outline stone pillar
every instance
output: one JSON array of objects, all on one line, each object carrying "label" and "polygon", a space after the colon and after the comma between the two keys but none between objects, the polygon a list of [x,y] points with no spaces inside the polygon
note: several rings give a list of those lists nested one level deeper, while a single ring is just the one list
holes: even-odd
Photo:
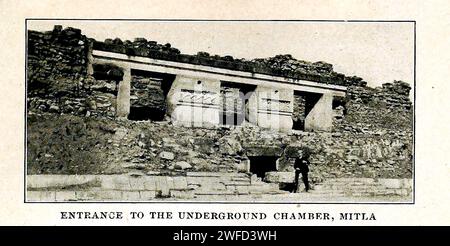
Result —
[{"label": "stone pillar", "polygon": [[171,88],[167,96],[168,106],[168,112],[174,125],[181,125],[191,127],[211,127],[219,124],[219,106],[220,86],[220,82],[221,81],[203,78],[197,78],[182,76],[177,76],[173,83]]},{"label": "stone pillar", "polygon": [[117,102],[116,117],[120,119],[125,119],[127,118],[129,113],[130,113],[130,99],[131,77],[131,69],[128,67],[124,68],[123,69],[123,73],[124,73],[122,81],[119,82],[117,98]]},{"label": "stone pillar", "polygon": [[330,94],[323,94],[315,104],[312,108],[308,114],[305,119],[305,131],[313,131],[317,130],[322,131],[328,131],[328,132],[332,130],[332,121],[333,113],[332,106],[333,96]]},{"label": "stone pillar", "polygon": [[275,130],[285,131],[291,131],[293,124],[292,118],[293,106],[293,90],[289,89],[271,88],[258,86],[256,90],[257,96],[257,107],[258,111],[257,116],[257,122],[258,126]]},{"label": "stone pillar", "polygon": [[92,75],[94,74],[93,65],[94,58],[93,57],[93,42],[88,41],[86,45],[88,46],[87,59],[87,73],[88,75]]},{"label": "stone pillar", "polygon": [[258,113],[258,98],[257,94],[258,94],[255,90],[247,95],[248,97],[248,101],[246,105],[245,106],[245,110],[246,114],[245,116],[247,121],[252,124],[255,125],[257,125]]}]

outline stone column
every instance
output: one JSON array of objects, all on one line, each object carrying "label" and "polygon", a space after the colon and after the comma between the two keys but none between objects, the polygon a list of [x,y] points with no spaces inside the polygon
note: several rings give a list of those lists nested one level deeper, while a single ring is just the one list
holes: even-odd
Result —
[{"label": "stone column", "polygon": [[168,112],[174,125],[181,125],[191,127],[211,127],[219,124],[219,107],[220,85],[220,81],[204,78],[197,78],[182,76],[178,75],[173,83],[167,96],[168,104]]},{"label": "stone column", "polygon": [[330,94],[323,94],[315,104],[311,110],[308,114],[305,119],[305,131],[313,131],[317,130],[322,131],[328,131],[328,132],[332,130],[332,116],[333,118],[332,104],[333,96]]},{"label": "stone column", "polygon": [[293,90],[289,89],[277,88],[271,88],[258,86],[256,90],[257,96],[257,122],[258,126],[275,130],[278,130],[286,132],[291,131],[293,124],[292,118],[293,104]]},{"label": "stone column", "polygon": [[123,73],[124,73],[122,81],[119,82],[117,98],[117,102],[116,117],[120,119],[126,119],[128,116],[130,112],[130,99],[131,77],[131,71],[130,67],[125,67],[127,68],[123,68]]},{"label": "stone column", "polygon": [[247,105],[244,106],[246,107],[245,110],[246,114],[245,116],[247,121],[252,124],[255,125],[257,125],[258,113],[258,98],[257,94],[258,94],[255,90],[247,95],[246,94],[248,101]]},{"label": "stone column", "polygon": [[88,46],[87,59],[87,73],[88,75],[92,75],[94,74],[93,65],[94,58],[93,57],[93,42],[88,41],[86,45]]}]

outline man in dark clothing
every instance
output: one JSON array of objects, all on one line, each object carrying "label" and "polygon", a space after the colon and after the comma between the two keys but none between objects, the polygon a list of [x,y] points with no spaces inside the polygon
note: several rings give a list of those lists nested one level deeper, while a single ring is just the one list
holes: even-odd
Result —
[{"label": "man in dark clothing", "polygon": [[294,193],[296,193],[298,188],[299,181],[299,177],[300,173],[302,174],[302,178],[303,182],[305,185],[305,191],[308,192],[310,188],[308,178],[309,167],[308,167],[310,163],[308,159],[305,156],[302,150],[298,150],[298,156],[295,160],[294,166],[295,170],[295,182]]}]

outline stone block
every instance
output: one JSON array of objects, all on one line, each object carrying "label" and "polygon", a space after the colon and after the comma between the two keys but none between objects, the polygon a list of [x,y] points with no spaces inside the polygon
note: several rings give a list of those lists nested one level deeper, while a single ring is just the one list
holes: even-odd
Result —
[{"label": "stone block", "polygon": [[79,200],[87,201],[96,200],[101,200],[101,198],[97,192],[93,191],[76,191],[76,199]]},{"label": "stone block", "polygon": [[145,185],[146,178],[144,177],[130,177],[128,178],[130,185],[130,189],[133,190],[145,190]]},{"label": "stone block", "polygon": [[156,179],[158,178],[154,177],[148,177],[150,178],[146,178],[143,184],[144,184],[144,190],[155,191],[156,189]]},{"label": "stone block", "polygon": [[403,182],[403,180],[401,179],[380,179],[377,181],[385,187],[389,189],[398,189],[402,188]]},{"label": "stone block", "polygon": [[260,145],[256,146],[246,146],[244,147],[248,156],[281,156],[283,152],[283,150],[281,147],[274,145],[267,145],[261,146],[263,145]]},{"label": "stone block", "polygon": [[122,200],[127,201],[137,201],[141,200],[139,191],[122,191]]},{"label": "stone block", "polygon": [[194,198],[195,194],[193,191],[187,191],[175,190],[171,190],[171,197],[182,199],[190,199]]},{"label": "stone block", "polygon": [[95,185],[99,182],[97,177],[93,175],[27,175],[27,188],[61,188],[69,186],[80,185]]},{"label": "stone block", "polygon": [[[266,182],[273,183],[292,183],[294,182],[295,174],[294,172],[266,172],[265,179]],[[300,180],[301,182],[301,178],[300,176]]]},{"label": "stone block", "polygon": [[178,161],[180,162],[176,162],[174,165],[174,168],[179,170],[183,170],[192,168],[192,167],[188,162],[184,161]]},{"label": "stone block", "polygon": [[222,175],[220,173],[214,172],[187,172],[186,175],[188,177],[221,177]]},{"label": "stone block", "polygon": [[156,179],[156,191],[158,195],[164,197],[168,197],[170,194],[170,190],[169,183],[167,179],[167,177],[165,177],[161,176],[163,177],[158,177],[158,179]]},{"label": "stone block", "polygon": [[32,202],[54,202],[56,199],[56,195],[55,191],[27,191],[27,201]]},{"label": "stone block", "polygon": [[176,190],[186,190],[188,189],[188,185],[186,177],[173,177],[173,189]]},{"label": "stone block", "polygon": [[106,176],[102,176],[101,181],[102,182],[101,187],[104,189],[123,190],[130,190],[132,189],[130,185],[129,178],[131,177],[124,175],[104,175]]},{"label": "stone block", "polygon": [[102,190],[97,192],[99,201],[100,200],[106,200],[117,201],[121,201],[122,197],[122,191],[114,190]]},{"label": "stone block", "polygon": [[160,158],[168,160],[173,160],[175,157],[174,153],[165,151],[164,151],[160,153],[159,156]]},{"label": "stone block", "polygon": [[76,193],[75,191],[56,191],[55,194],[55,201],[73,201],[77,200]]},{"label": "stone block", "polygon": [[284,131],[291,131],[293,124],[292,118],[293,106],[293,97],[294,95],[293,90],[287,89],[266,87],[262,86],[258,86],[256,89],[257,103],[257,122],[258,126],[275,130]]},{"label": "stone block", "polygon": [[317,130],[322,131],[328,131],[328,132],[332,130],[332,119],[333,115],[332,104],[333,96],[330,94],[323,94],[315,103],[313,107],[308,114],[305,119],[305,131],[315,131]]},{"label": "stone block", "polygon": [[153,200],[156,196],[156,191],[151,191],[148,190],[144,191],[139,191],[140,196],[140,200]]},{"label": "stone block", "polygon": [[168,112],[174,124],[195,127],[212,127],[219,124],[219,107],[220,81],[203,78],[198,78],[183,76],[177,76],[167,96],[168,104]]},{"label": "stone block", "polygon": [[242,195],[246,195],[250,193],[249,188],[248,186],[235,186],[236,192],[237,194]]}]

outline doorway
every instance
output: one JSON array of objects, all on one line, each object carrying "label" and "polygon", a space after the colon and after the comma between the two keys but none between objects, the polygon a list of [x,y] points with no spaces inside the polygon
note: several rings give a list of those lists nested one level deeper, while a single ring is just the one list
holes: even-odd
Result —
[{"label": "doorway", "polygon": [[256,174],[258,178],[264,179],[266,172],[275,171],[277,171],[277,166],[276,162],[278,158],[277,156],[251,156],[249,157],[250,161],[250,171],[252,174]]}]

